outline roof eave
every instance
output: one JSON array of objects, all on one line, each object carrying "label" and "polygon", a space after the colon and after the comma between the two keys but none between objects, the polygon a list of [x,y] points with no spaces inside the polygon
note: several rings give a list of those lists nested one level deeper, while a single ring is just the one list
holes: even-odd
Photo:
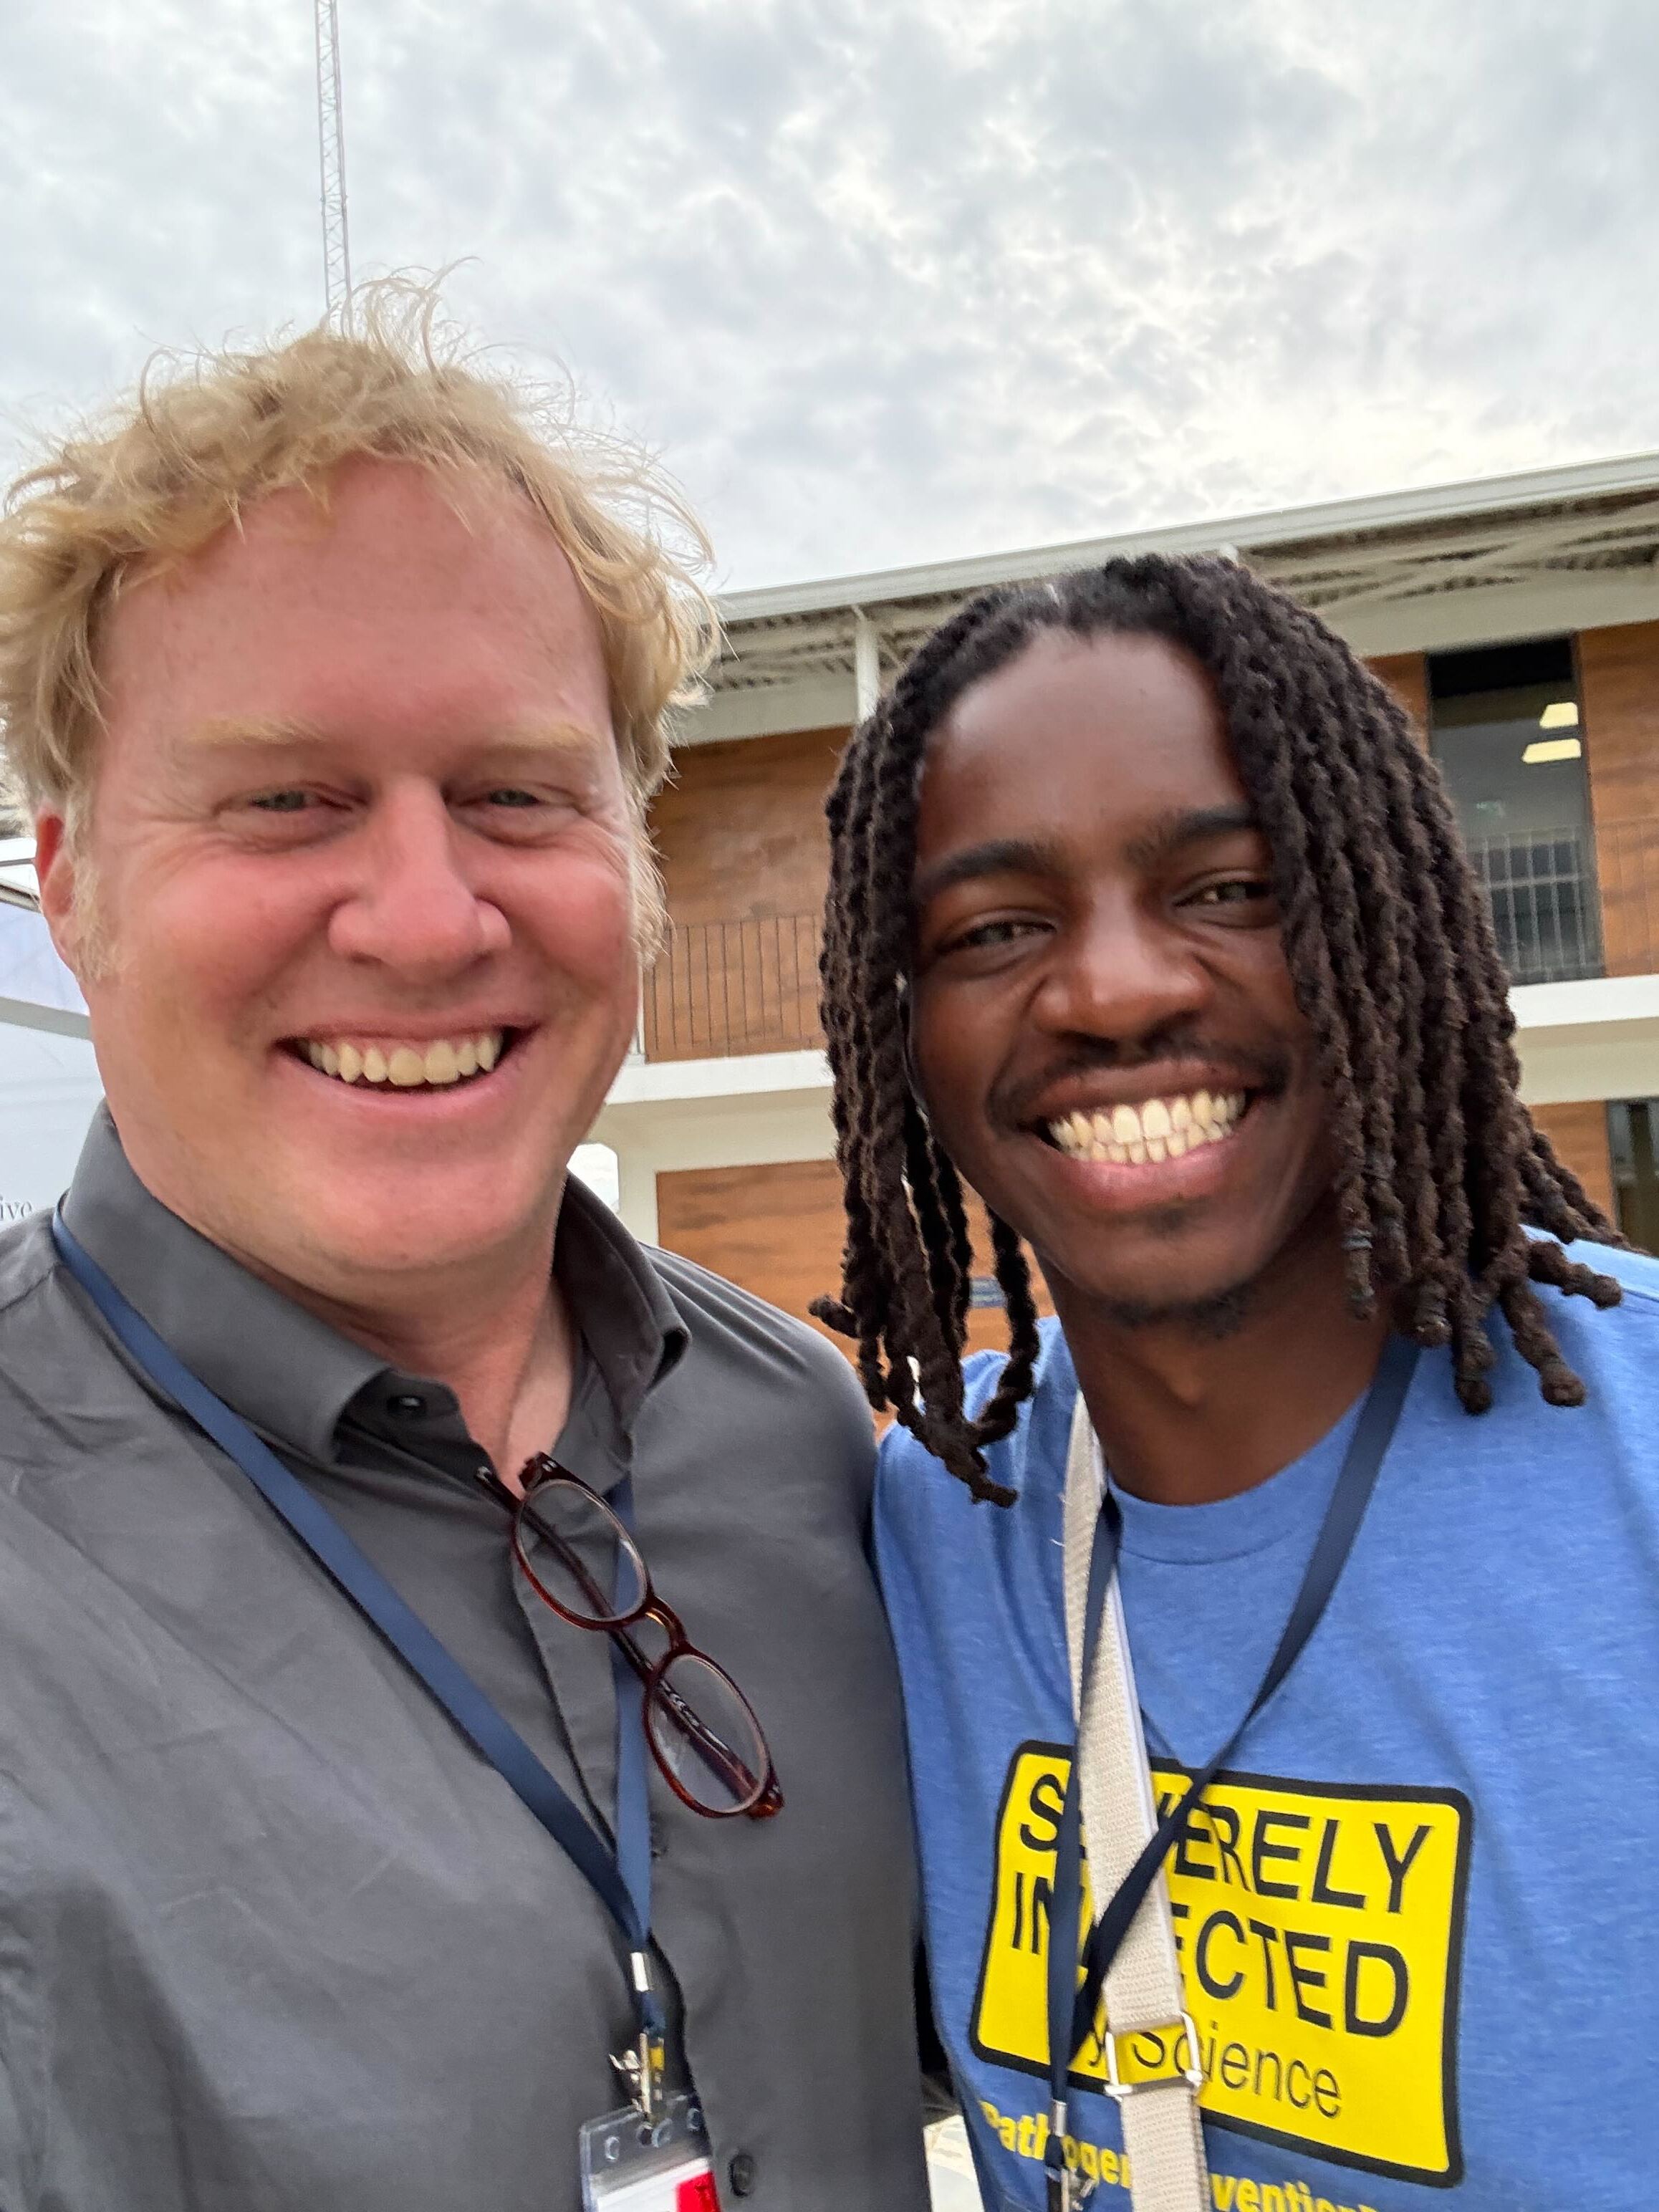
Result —
[{"label": "roof eave", "polygon": [[1659,488],[1659,453],[1650,452],[1558,468],[1182,524],[1039,548],[722,594],[720,607],[726,624],[968,592],[995,585],[1095,565],[1112,557],[1144,551],[1190,552],[1227,547],[1243,552],[1284,544],[1507,511]]}]

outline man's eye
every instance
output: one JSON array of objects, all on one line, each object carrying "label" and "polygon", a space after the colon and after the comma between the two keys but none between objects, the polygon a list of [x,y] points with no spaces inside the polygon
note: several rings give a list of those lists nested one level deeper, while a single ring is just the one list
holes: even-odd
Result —
[{"label": "man's eye", "polygon": [[258,795],[250,802],[256,810],[272,813],[293,814],[303,811],[312,803],[312,794],[301,789],[286,789]]},{"label": "man's eye", "polygon": [[1269,899],[1273,896],[1271,886],[1265,878],[1228,878],[1206,886],[1194,895],[1194,902],[1202,904],[1229,904]]},{"label": "man's eye", "polygon": [[967,929],[951,939],[943,949],[947,952],[963,950],[993,949],[1008,945],[1031,933],[1036,925],[1028,921],[1018,919],[1001,919],[987,921]]},{"label": "man's eye", "polygon": [[529,809],[538,805],[542,803],[535,793],[516,787],[500,787],[484,794],[485,803],[490,805],[509,808]]}]

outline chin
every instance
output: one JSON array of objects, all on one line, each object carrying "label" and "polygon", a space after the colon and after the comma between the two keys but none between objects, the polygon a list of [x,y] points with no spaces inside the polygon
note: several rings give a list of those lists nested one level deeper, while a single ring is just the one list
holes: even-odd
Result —
[{"label": "chin", "polygon": [[1265,1263],[1253,1258],[1195,1265],[1103,1269],[1080,1254],[1075,1267],[1059,1256],[1042,1260],[1052,1290],[1056,1278],[1082,1300],[1121,1326],[1148,1327],[1160,1324],[1216,1325],[1224,1332],[1244,1315]]},{"label": "chin", "polygon": [[390,1178],[381,1188],[361,1182],[319,1206],[314,1192],[295,1193],[291,1205],[246,1226],[245,1242],[297,1280],[314,1282],[325,1273],[332,1295],[350,1297],[352,1281],[461,1269],[508,1249],[550,1212],[552,1201],[546,1185],[513,1188],[518,1179],[500,1176],[447,1176],[440,1170],[415,1178]]}]

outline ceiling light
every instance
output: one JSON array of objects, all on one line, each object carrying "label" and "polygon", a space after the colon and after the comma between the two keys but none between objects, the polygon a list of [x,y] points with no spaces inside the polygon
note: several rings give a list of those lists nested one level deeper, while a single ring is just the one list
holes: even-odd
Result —
[{"label": "ceiling light", "polygon": [[1540,726],[1545,729],[1575,728],[1579,725],[1579,709],[1576,702],[1569,700],[1554,702],[1545,707],[1540,718]]},{"label": "ceiling light", "polygon": [[1540,764],[1579,758],[1582,755],[1582,741],[1577,736],[1537,740],[1528,744],[1522,756],[1523,764]]}]

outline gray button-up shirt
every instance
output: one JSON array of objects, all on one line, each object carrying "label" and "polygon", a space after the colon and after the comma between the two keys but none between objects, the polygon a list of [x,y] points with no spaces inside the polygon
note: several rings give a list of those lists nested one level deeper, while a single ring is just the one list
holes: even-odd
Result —
[{"label": "gray button-up shirt", "polygon": [[[620,1937],[586,1881],[230,1462],[138,1376],[58,1259],[44,1218],[0,1235],[0,2209],[26,2212],[576,2212],[578,2128],[622,2101],[610,2062],[632,2027]],[[863,1545],[872,1465],[868,1418],[844,1364],[812,1334],[683,1260],[646,1250],[574,1182],[562,1218],[555,1268],[582,1340],[574,1397],[556,1455],[602,1490],[631,1473],[639,1541],[663,1597],[748,1693],[769,1735],[787,1804],[774,1820],[706,1820],[682,1807],[652,1768],[655,1935],[712,2136],[721,2203],[793,2212],[914,2212],[927,2203],[911,1998],[914,1877],[896,1674]],[[182,1358],[302,1476],[601,1826],[612,1811],[617,1717],[607,1638],[565,1626],[528,1590],[509,1556],[509,1515],[447,1389],[388,1367],[252,1276],[148,1194],[100,1116],[65,1205],[73,1232]]]}]

